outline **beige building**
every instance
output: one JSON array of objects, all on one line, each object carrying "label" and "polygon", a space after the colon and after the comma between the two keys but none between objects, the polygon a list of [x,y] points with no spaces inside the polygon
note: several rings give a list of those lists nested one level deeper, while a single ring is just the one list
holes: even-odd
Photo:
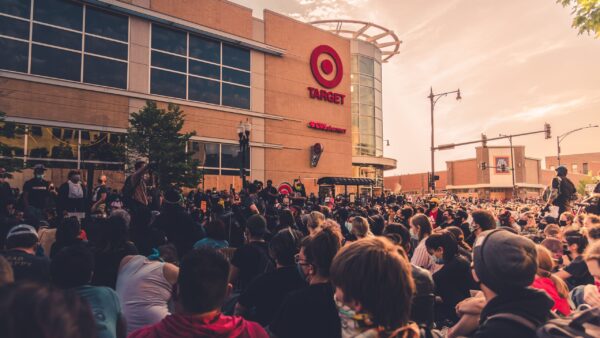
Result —
[{"label": "beige building", "polygon": [[[130,114],[142,108],[147,100],[155,100],[163,109],[169,103],[179,104],[186,115],[184,130],[197,132],[190,145],[205,172],[205,187],[240,188],[240,157],[237,128],[242,122],[251,124],[249,161],[245,164],[251,181],[272,179],[275,184],[301,178],[309,192],[317,192],[317,178],[328,176],[351,177],[362,173],[353,169],[353,163],[374,165],[376,176],[382,178],[382,170],[395,167],[395,161],[383,158],[381,95],[381,61],[387,54],[375,42],[358,42],[265,9],[262,20],[253,17],[251,9],[223,0],[117,0],[71,1],[46,0],[42,1],[18,1],[19,6],[0,6],[0,46],[0,108],[22,133],[1,141],[12,146],[12,151],[0,156],[18,158],[25,169],[41,162],[51,169],[47,175],[56,183],[63,181],[66,170],[94,168],[95,174],[108,173],[114,183],[123,180],[124,156],[113,149],[123,141]],[[311,165],[312,150],[317,142],[324,150],[316,166]],[[16,175],[13,184],[18,186],[31,175],[31,169]],[[352,93],[355,81],[361,95]],[[370,55],[359,60],[358,52]],[[365,114],[359,114],[361,104],[365,106]],[[363,68],[372,73],[362,75]]]}]

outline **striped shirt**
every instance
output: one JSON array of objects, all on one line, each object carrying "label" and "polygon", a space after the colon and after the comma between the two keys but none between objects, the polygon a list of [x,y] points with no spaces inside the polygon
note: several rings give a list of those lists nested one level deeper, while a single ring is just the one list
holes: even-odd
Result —
[{"label": "striped shirt", "polygon": [[437,270],[436,265],[431,256],[428,252],[425,243],[427,236],[421,240],[415,249],[411,261],[412,264],[428,270],[433,273]]}]

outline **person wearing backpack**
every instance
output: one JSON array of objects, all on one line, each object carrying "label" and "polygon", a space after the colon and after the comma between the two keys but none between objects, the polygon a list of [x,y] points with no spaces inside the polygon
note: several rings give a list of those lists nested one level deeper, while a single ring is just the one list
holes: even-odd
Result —
[{"label": "person wearing backpack", "polygon": [[562,213],[571,209],[570,204],[571,201],[576,198],[576,189],[574,185],[571,180],[567,176],[568,170],[566,166],[562,165],[556,168],[557,176],[553,178],[551,185],[551,193],[547,203],[548,206],[551,205],[559,207],[558,214],[559,215],[563,214]]},{"label": "person wearing backpack", "polygon": [[544,291],[528,288],[533,282],[538,268],[536,248],[534,242],[527,238],[515,234],[505,229],[497,229],[482,233],[477,239],[474,245],[473,258],[473,278],[481,287],[487,302],[480,315],[479,326],[472,337],[477,338],[501,338],[512,337],[527,338],[536,336],[536,329],[549,319],[554,302]]}]

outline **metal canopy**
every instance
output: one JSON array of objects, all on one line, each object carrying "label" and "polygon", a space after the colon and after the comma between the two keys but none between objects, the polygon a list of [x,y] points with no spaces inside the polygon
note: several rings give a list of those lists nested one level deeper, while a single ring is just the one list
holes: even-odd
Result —
[{"label": "metal canopy", "polygon": [[317,184],[322,185],[341,185],[348,186],[346,185],[359,186],[371,186],[375,185],[374,180],[367,178],[359,178],[337,177],[321,177],[317,182]]}]

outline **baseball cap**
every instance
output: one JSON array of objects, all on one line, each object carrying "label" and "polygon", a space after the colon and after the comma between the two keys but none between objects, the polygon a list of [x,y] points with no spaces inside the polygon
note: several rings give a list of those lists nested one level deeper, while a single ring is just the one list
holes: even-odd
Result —
[{"label": "baseball cap", "polygon": [[537,270],[537,254],[534,242],[528,238],[514,234],[514,233],[505,229],[496,229],[483,232],[477,239],[474,245],[473,254],[473,260],[475,271],[480,281],[496,293],[501,294],[524,288],[532,284]]},{"label": "baseball cap", "polygon": [[440,202],[440,200],[438,198],[434,197],[435,198],[431,198],[430,201],[431,203],[435,203],[439,204]]},{"label": "baseball cap", "polygon": [[28,235],[33,235],[37,238],[39,238],[37,232],[34,227],[31,226],[26,224],[20,224],[10,229],[7,235],[6,239],[8,239],[15,236]]},{"label": "baseball cap", "polygon": [[261,215],[253,215],[248,218],[246,225],[251,235],[256,236],[260,236],[265,234],[268,233],[266,219]]},{"label": "baseball cap", "polygon": [[45,171],[46,169],[44,165],[42,164],[37,164],[32,168],[36,171]]}]

